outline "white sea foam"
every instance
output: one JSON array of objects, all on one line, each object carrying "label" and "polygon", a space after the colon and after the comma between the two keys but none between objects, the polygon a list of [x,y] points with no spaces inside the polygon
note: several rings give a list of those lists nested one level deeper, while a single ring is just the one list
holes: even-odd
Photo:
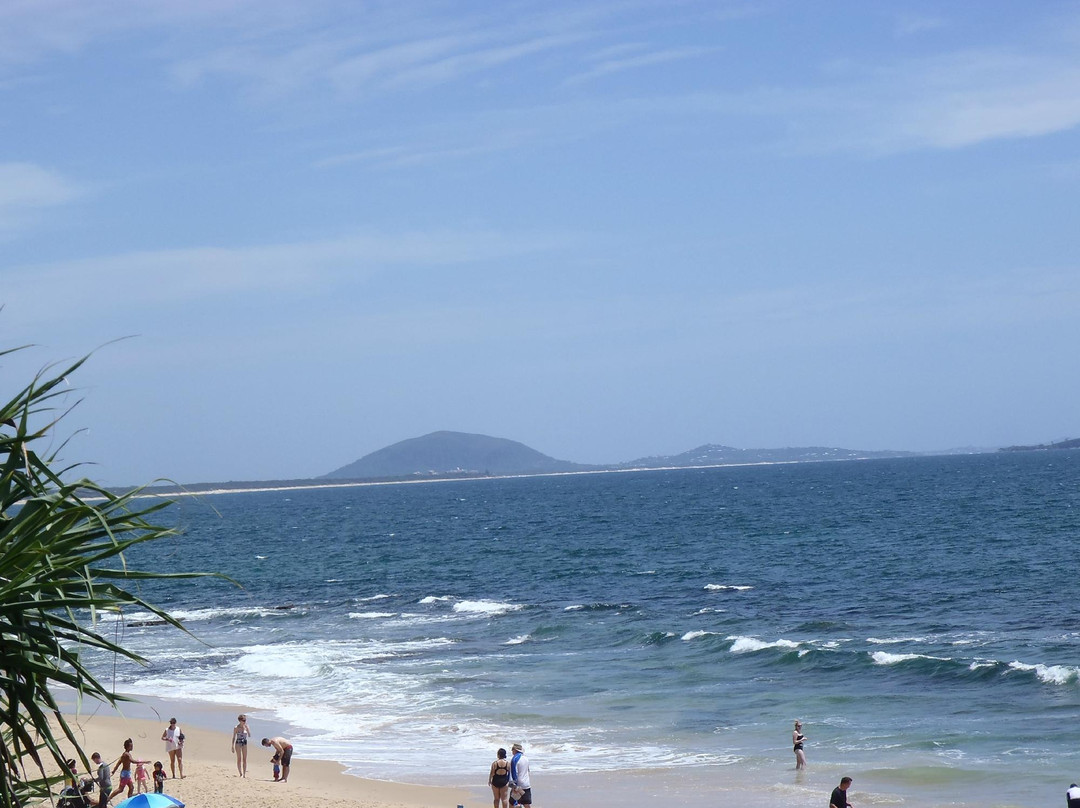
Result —
[{"label": "white sea foam", "polygon": [[432,604],[438,602],[442,602],[451,600],[450,596],[427,596],[418,601],[419,604]]},{"label": "white sea foam", "polygon": [[707,607],[698,610],[694,615],[716,614],[725,613],[727,610],[719,608],[711,608]]},{"label": "white sea foam", "polygon": [[493,601],[489,600],[463,600],[453,605],[453,611],[457,613],[476,614],[483,614],[492,616],[522,609],[521,605],[517,604]]},{"label": "white sea foam", "polygon": [[879,639],[881,638],[868,637],[866,642],[873,644],[885,645],[907,643],[922,643],[928,641],[924,637],[902,637]]},{"label": "white sea foam", "polygon": [[704,586],[704,590],[709,591],[743,591],[752,590],[754,587],[750,585],[735,585],[713,584],[709,583]]},{"label": "white sea foam", "polygon": [[685,633],[681,638],[684,641],[690,641],[705,636],[715,636],[719,633],[703,630],[693,630]]},{"label": "white sea foam", "polygon": [[[238,606],[237,607],[209,608],[185,610],[181,609],[169,611],[171,616],[185,623],[205,621],[219,619],[237,620],[247,618],[277,617],[306,612],[299,609],[252,606]],[[156,615],[145,611],[120,614],[113,613],[99,613],[99,622],[106,623],[120,620],[130,623],[161,620]]]},{"label": "white sea foam", "polygon": [[353,612],[348,614],[349,619],[375,619],[392,618],[397,616],[397,613],[393,612]]},{"label": "white sea foam", "polygon": [[753,652],[772,648],[795,649],[799,647],[800,643],[784,639],[779,639],[772,642],[767,642],[750,637],[736,636],[730,636],[725,639],[733,641],[730,651],[737,654],[742,653]]},{"label": "white sea foam", "polygon": [[882,651],[870,652],[870,655],[875,664],[882,665],[892,665],[916,659],[927,659],[939,661],[952,661],[946,658],[914,653],[894,654]]},{"label": "white sea foam", "polygon": [[397,625],[414,625],[416,626],[449,623],[462,620],[461,617],[450,614],[429,614],[406,612],[402,612],[397,618]]},{"label": "white sea foam", "polygon": [[1028,664],[1014,661],[1009,664],[1009,668],[1020,671],[1033,672],[1040,681],[1049,684],[1061,685],[1077,680],[1080,675],[1080,668],[1062,665]]},{"label": "white sea foam", "polygon": [[314,660],[288,651],[293,650],[281,647],[272,650],[264,647],[261,652],[247,653],[230,664],[244,673],[273,678],[291,680],[312,678],[318,675],[319,667]]},{"label": "white sea foam", "polygon": [[358,603],[367,602],[388,599],[395,596],[387,594],[376,594],[376,595],[354,599]]},{"label": "white sea foam", "polygon": [[581,604],[577,604],[569,606],[564,608],[564,611],[580,611],[585,609],[585,606]]},{"label": "white sea foam", "polygon": [[523,634],[508,640],[503,644],[508,645],[519,645],[524,643],[531,639],[531,636],[528,634]]}]

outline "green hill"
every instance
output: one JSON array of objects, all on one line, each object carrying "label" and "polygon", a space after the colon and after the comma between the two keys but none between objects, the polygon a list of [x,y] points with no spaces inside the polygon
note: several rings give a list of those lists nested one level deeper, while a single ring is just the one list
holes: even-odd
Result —
[{"label": "green hill", "polygon": [[456,474],[497,475],[546,473],[585,470],[591,467],[552,458],[515,441],[483,435],[446,431],[439,431],[393,444],[371,453],[347,465],[326,474],[324,478],[343,479],[393,478],[421,476],[444,476]]}]

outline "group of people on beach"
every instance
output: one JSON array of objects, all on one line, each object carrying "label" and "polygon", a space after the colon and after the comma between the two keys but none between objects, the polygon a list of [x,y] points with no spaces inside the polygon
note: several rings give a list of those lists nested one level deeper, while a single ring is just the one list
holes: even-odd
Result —
[{"label": "group of people on beach", "polygon": [[[112,765],[105,761],[99,752],[93,752],[91,758],[94,768],[93,776],[80,781],[77,772],[77,764],[74,759],[67,761],[71,783],[70,789],[83,796],[96,786],[98,790],[96,808],[106,808],[111,800],[126,791],[126,798],[149,792],[152,779],[154,793],[163,793],[164,783],[167,778],[163,761],[154,761],[152,771],[148,772],[146,766],[152,761],[134,757],[134,741],[130,737],[124,741],[122,753]],[[178,769],[183,779],[183,750],[184,736],[177,724],[177,720],[173,717],[162,735],[162,739],[165,743],[173,779]],[[112,776],[119,771],[119,784],[113,789]],[[89,798],[80,801],[89,806]]]},{"label": "group of people on beach", "polygon": [[[261,739],[261,746],[274,749],[274,754],[271,759],[274,782],[287,782],[291,766],[293,747],[289,741],[282,737]],[[246,777],[247,771],[247,747],[252,734],[245,715],[239,714],[237,724],[233,729],[231,739],[231,749],[235,753],[238,773],[240,777]]]},{"label": "group of people on beach", "polygon": [[[148,792],[152,780],[154,793],[163,793],[167,775],[163,761],[155,761],[149,773],[146,767],[151,761],[134,757],[134,741],[130,737],[124,741],[122,753],[112,766],[97,751],[90,756],[94,766],[93,776],[79,780],[75,759],[67,761],[71,795],[78,795],[77,804],[89,806],[92,802],[83,795],[97,788],[96,808],[107,808],[111,800],[126,790],[126,797]],[[185,737],[175,718],[171,718],[161,737],[164,742],[172,778],[184,778],[183,755]],[[272,760],[274,782],[287,782],[290,771],[293,745],[284,737],[262,738],[262,746],[274,749]],[[236,755],[238,773],[243,778],[247,772],[247,745],[251,735],[245,715],[241,714],[232,734],[232,749]],[[112,776],[119,771],[119,784],[113,789]]]},{"label": "group of people on beach", "polygon": [[488,782],[493,794],[493,808],[507,808],[520,805],[532,806],[531,782],[528,758],[524,754],[522,744],[514,743],[511,748],[512,757],[507,759],[506,748],[498,748],[496,758],[490,766]]}]

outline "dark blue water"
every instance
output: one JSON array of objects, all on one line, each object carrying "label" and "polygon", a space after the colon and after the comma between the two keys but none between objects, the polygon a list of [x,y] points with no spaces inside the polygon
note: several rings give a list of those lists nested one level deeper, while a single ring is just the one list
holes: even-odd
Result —
[{"label": "dark blue water", "polygon": [[[1080,762],[1072,729],[1080,718],[1080,620],[1074,605],[1080,532],[1080,451],[566,476],[232,494],[182,500],[171,513],[185,534],[141,550],[132,562],[157,569],[216,570],[240,582],[170,583],[146,591],[181,616],[203,644],[157,626],[131,627],[132,614],[114,628],[153,662],[148,670],[120,666],[119,685],[130,692],[241,704],[288,721],[309,752],[341,760],[360,773],[394,779],[471,781],[494,747],[522,739],[546,772],[719,767],[725,776],[759,784],[791,780],[791,721],[803,720],[812,773],[856,772],[867,802],[905,797],[926,806],[960,802],[1029,805],[1076,778]],[[793,805],[820,803],[819,782],[795,780],[783,799]]]}]

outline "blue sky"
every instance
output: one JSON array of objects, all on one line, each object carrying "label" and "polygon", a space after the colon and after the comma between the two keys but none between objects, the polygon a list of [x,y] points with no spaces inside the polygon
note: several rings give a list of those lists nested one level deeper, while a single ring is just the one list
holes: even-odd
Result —
[{"label": "blue sky", "polygon": [[9,392],[45,363],[102,347],[74,380],[66,432],[84,429],[63,451],[108,484],[317,476],[390,443],[443,428],[509,437],[565,460],[607,463],[719,442],[744,448],[807,445],[924,450],[1046,441],[1079,435],[1080,346],[1080,9],[1073,3],[733,2],[321,2],[317,0],[41,0],[0,6],[0,344],[38,346],[1,362],[0,379]]}]

